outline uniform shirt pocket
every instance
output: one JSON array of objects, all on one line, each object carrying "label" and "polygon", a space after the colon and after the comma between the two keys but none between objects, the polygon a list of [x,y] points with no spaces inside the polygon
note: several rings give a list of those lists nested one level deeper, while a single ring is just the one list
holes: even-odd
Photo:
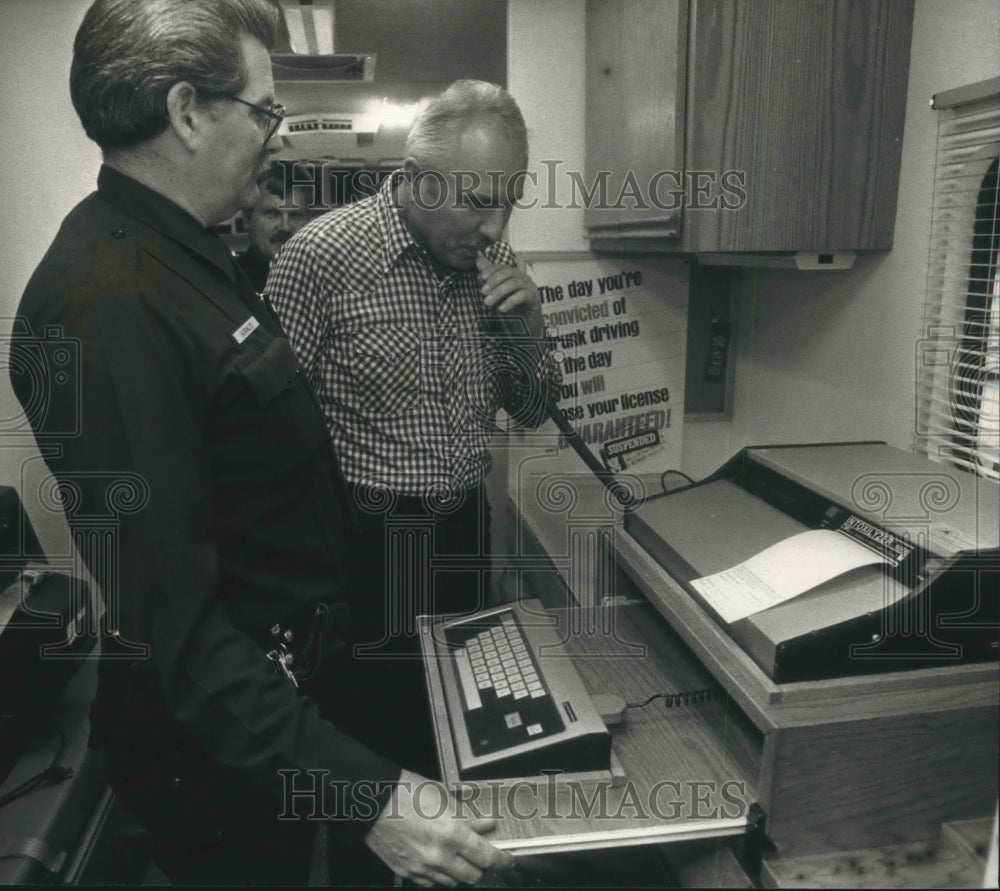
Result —
[{"label": "uniform shirt pocket", "polygon": [[294,387],[298,368],[298,363],[286,340],[278,338],[271,341],[262,353],[240,364],[239,370],[260,406],[266,406],[282,393]]},{"label": "uniform shirt pocket", "polygon": [[396,327],[367,327],[355,331],[350,337],[347,351],[355,392],[356,407],[364,414],[384,415],[399,415],[412,411],[419,401],[420,387],[419,374],[421,341],[419,333],[412,329]]},{"label": "uniform shirt pocket", "polygon": [[286,338],[274,338],[258,353],[244,357],[236,363],[236,370],[244,385],[243,394],[232,402],[228,413],[217,418],[217,424],[225,424],[227,436],[220,447],[228,451],[233,464],[261,464],[260,472],[266,472],[263,462],[283,462],[289,466],[310,460],[310,456],[328,441],[326,426],[319,414],[305,382],[300,375],[297,359]]}]

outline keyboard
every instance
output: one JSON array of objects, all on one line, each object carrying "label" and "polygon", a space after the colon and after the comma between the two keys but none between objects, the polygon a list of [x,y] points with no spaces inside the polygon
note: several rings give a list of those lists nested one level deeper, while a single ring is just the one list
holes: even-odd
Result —
[{"label": "keyboard", "polygon": [[433,626],[432,636],[461,779],[489,779],[539,775],[544,771],[606,771],[610,769],[611,738],[553,625],[538,600],[526,600],[455,619],[443,620]]}]

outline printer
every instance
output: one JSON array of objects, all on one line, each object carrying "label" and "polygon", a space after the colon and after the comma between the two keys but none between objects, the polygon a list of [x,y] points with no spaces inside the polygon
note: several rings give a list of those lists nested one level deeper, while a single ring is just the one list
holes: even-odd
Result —
[{"label": "printer", "polygon": [[[1000,487],[997,483],[876,441],[832,444],[747,447],[703,481],[654,496],[624,514],[624,528],[731,636],[776,684],[998,659],[1000,630]],[[728,623],[690,582],[738,565],[791,536],[812,529],[826,529],[848,537],[879,555],[882,562],[850,569],[790,599]]]}]

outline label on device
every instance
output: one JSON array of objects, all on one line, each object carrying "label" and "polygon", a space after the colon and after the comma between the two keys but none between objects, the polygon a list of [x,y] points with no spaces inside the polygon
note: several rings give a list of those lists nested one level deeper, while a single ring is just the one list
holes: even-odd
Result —
[{"label": "label on device", "polygon": [[837,531],[868,548],[881,556],[891,563],[898,565],[912,553],[914,547],[892,533],[884,530],[856,516],[852,515],[845,519]]}]

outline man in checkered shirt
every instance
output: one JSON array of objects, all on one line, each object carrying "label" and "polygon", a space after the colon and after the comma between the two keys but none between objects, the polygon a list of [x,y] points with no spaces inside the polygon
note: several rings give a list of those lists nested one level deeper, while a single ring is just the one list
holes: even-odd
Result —
[{"label": "man in checkered shirt", "polygon": [[[369,729],[388,741],[398,740],[400,725],[414,729],[403,735],[408,765],[413,763],[415,734],[427,712],[414,619],[420,613],[467,612],[484,606],[489,577],[489,509],[483,489],[498,410],[504,408],[515,425],[536,426],[544,420],[558,377],[544,338],[539,292],[501,237],[515,203],[521,198],[527,158],[526,127],[515,100],[495,84],[459,80],[428,106],[409,133],[404,164],[372,196],[319,218],[286,244],[272,270],[266,288],[319,398],[348,481],[355,487],[360,529],[352,548],[358,566],[353,607],[358,633],[359,692],[370,699],[391,691],[392,709],[365,708],[365,713],[390,712],[385,725]],[[400,724],[399,704],[410,702],[413,722]],[[428,720],[423,728],[426,757],[433,758]]]}]

